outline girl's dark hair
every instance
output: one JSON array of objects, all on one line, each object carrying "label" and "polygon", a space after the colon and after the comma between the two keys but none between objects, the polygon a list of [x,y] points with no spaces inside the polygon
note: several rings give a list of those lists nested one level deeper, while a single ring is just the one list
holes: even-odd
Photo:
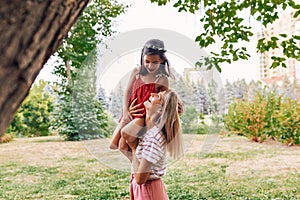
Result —
[{"label": "girl's dark hair", "polygon": [[165,54],[166,50],[164,48],[164,42],[158,39],[152,39],[148,41],[147,41],[144,46],[141,52],[141,56],[140,63],[141,67],[140,74],[142,75],[146,75],[148,72],[145,67],[143,61],[144,54],[145,55],[159,55],[161,60],[163,61],[160,65],[157,76],[158,75],[163,75],[169,77],[171,76],[172,78],[172,75],[170,71],[170,64]]}]

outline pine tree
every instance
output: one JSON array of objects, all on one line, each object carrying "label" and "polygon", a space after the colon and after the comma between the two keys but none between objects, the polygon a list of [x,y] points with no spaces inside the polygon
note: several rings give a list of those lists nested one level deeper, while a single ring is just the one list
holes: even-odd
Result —
[{"label": "pine tree", "polygon": [[247,97],[247,99],[250,101],[254,100],[254,97],[258,94],[256,93],[261,93],[262,89],[261,83],[260,82],[256,82],[253,80],[251,81],[250,82],[248,86]]},{"label": "pine tree", "polygon": [[103,112],[102,104],[98,101],[96,92],[95,57],[92,57],[88,62],[84,64],[77,78],[74,82],[73,93],[73,110],[75,118],[76,123],[76,127],[78,131],[79,139],[90,139],[102,137],[102,138],[109,135],[107,127],[108,125],[108,116]]},{"label": "pine tree", "polygon": [[291,83],[288,77],[286,76],[284,76],[281,87],[279,89],[279,94],[287,98],[291,98],[292,94],[290,93],[292,93],[291,88]]},{"label": "pine tree", "polygon": [[217,87],[216,83],[212,80],[212,82],[210,83],[208,83],[208,98],[209,96],[208,103],[209,107],[208,110],[208,114],[217,113],[219,110],[219,104],[218,102],[216,89]]},{"label": "pine tree", "polygon": [[121,84],[118,84],[116,91],[111,91],[109,99],[109,107],[108,109],[109,111],[112,115],[114,119],[118,120],[120,117],[122,113],[124,97],[124,92],[123,88]]},{"label": "pine tree", "polygon": [[234,97],[235,99],[234,93],[233,84],[229,82],[228,81],[227,79],[225,86],[225,97],[226,101],[225,108],[228,108],[230,104],[231,105],[234,101]]},{"label": "pine tree", "polygon": [[174,81],[170,83],[170,87],[174,89],[183,102],[185,106],[189,106],[192,105],[192,88],[190,84],[187,81],[183,80],[185,79],[181,76]]},{"label": "pine tree", "polygon": [[98,90],[97,97],[97,98],[102,105],[105,110],[108,110],[108,106],[109,107],[107,98],[106,93],[104,88],[100,85]]},{"label": "pine tree", "polygon": [[192,96],[193,96],[192,100],[193,104],[195,107],[197,112],[199,112],[203,114],[207,114],[208,110],[208,95],[205,87],[203,83],[198,82],[197,84],[193,83],[192,84],[193,92]]},{"label": "pine tree", "polygon": [[56,82],[57,88],[57,92],[60,98],[55,108],[56,113],[53,127],[57,129],[60,134],[66,136],[70,140],[86,139],[107,136],[108,117],[103,110],[102,105],[97,99],[95,80],[95,68],[96,58],[97,54],[96,49],[97,45],[102,41],[104,37],[111,36],[114,32],[112,29],[113,23],[113,19],[125,11],[126,6],[119,4],[115,1],[103,0],[93,0],[88,6],[69,33],[68,37],[58,51],[58,56],[61,61],[54,68],[54,74],[62,79]]},{"label": "pine tree", "polygon": [[293,92],[294,96],[293,99],[298,100],[296,101],[300,102],[300,80],[294,79],[293,84]]}]

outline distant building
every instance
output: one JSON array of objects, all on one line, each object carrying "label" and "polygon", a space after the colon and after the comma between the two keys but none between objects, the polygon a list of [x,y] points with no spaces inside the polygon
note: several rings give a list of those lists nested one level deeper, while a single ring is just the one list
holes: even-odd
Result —
[{"label": "distant building", "polygon": [[185,80],[186,80],[191,83],[200,83],[205,86],[207,86],[206,83],[205,79],[204,78],[202,73],[198,70],[194,68],[184,68],[184,72],[183,73]]},{"label": "distant building", "polygon": [[[273,49],[260,55],[259,70],[260,68],[259,74],[261,80],[268,84],[275,82],[281,82],[286,75],[290,80],[300,79],[300,63],[294,59],[287,59],[285,63],[287,67],[286,68],[280,67],[280,66],[274,69],[269,69],[273,61],[270,57],[275,56],[284,57],[282,53],[282,48],[280,47],[277,49]],[[293,18],[295,11],[287,11],[280,16],[273,24],[269,24],[262,32],[258,33],[258,39],[264,37],[268,40],[273,36],[277,36],[280,34],[287,34],[289,37],[293,35],[300,35],[300,16]],[[300,47],[300,41],[299,44]]]}]

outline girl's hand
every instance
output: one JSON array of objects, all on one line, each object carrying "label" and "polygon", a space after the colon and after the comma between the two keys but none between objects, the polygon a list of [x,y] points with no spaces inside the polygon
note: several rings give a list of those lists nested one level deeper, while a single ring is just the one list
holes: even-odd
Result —
[{"label": "girl's hand", "polygon": [[132,103],[130,104],[129,109],[129,113],[131,117],[136,117],[141,116],[143,115],[139,113],[144,110],[142,109],[144,108],[139,108],[142,104],[142,103],[135,105],[135,103],[137,100],[138,99],[134,99]]}]

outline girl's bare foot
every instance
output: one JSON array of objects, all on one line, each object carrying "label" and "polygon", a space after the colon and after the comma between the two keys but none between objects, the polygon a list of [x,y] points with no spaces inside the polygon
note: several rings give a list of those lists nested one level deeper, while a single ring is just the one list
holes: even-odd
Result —
[{"label": "girl's bare foot", "polygon": [[111,143],[109,148],[113,150],[119,149],[118,148],[118,146],[112,143]]}]

